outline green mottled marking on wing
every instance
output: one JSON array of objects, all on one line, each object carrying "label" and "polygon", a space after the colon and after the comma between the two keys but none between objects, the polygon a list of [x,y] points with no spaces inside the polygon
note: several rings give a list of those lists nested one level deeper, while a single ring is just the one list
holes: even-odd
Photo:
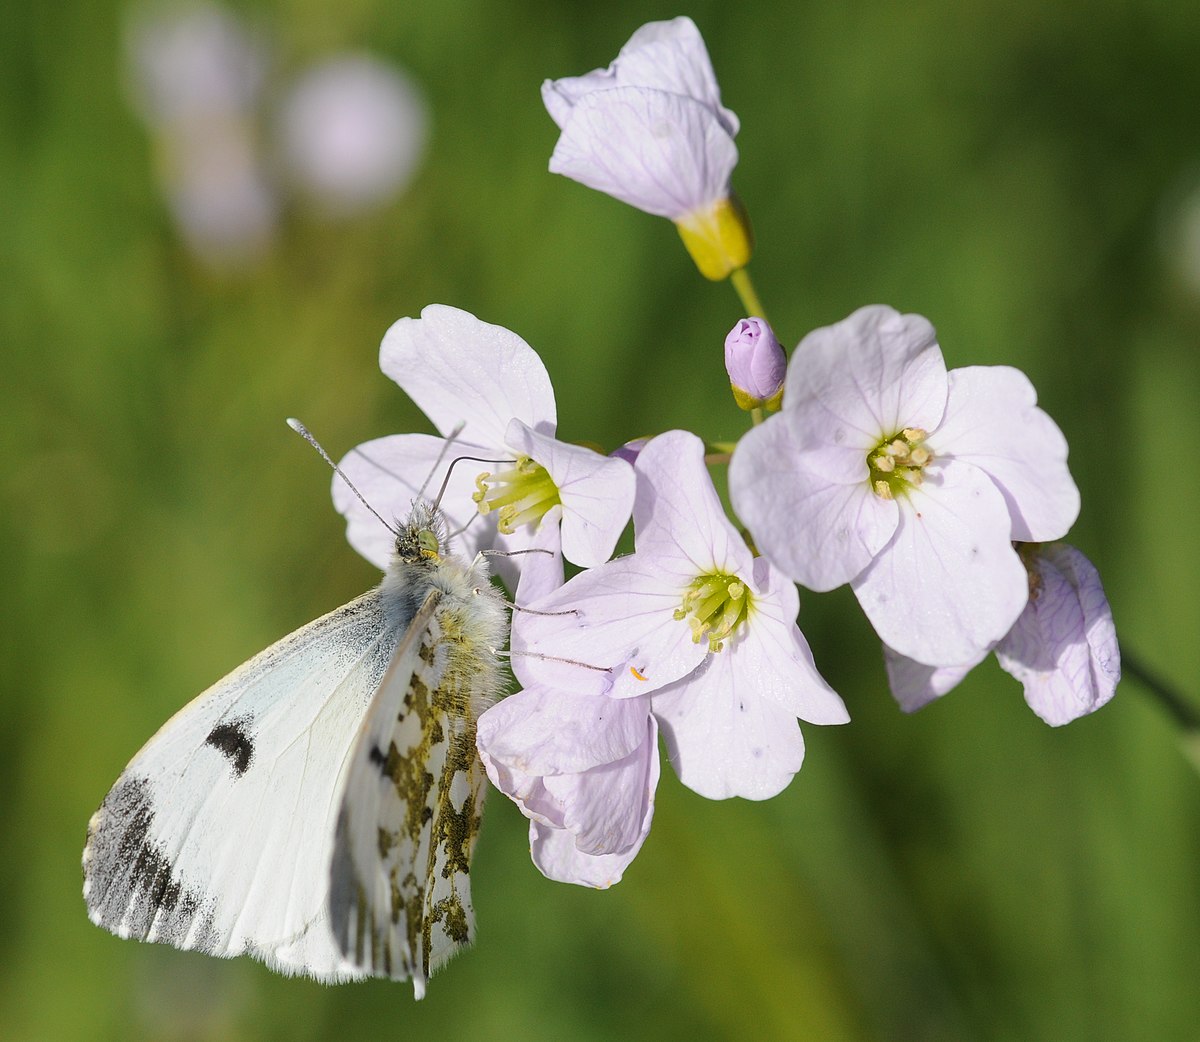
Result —
[{"label": "green mottled marking on wing", "polygon": [[435,648],[435,661],[444,660],[441,678],[433,693],[434,709],[446,728],[446,747],[435,795],[422,943],[423,963],[431,972],[472,939],[473,921],[469,881],[470,863],[479,831],[486,776],[477,755],[475,705],[481,673],[480,650],[469,641],[463,622],[453,605],[441,605],[434,623],[441,631],[441,639]]},{"label": "green mottled marking on wing", "polygon": [[469,884],[470,862],[479,830],[486,775],[477,757],[475,704],[495,687],[497,667],[492,649],[469,639],[456,603],[431,593],[420,613],[421,629],[403,662],[411,672],[390,694],[392,709],[390,733],[367,734],[347,785],[339,833],[349,863],[335,861],[331,891],[334,929],[343,948],[368,972],[398,978],[412,977],[419,995],[428,975],[473,938],[473,916]]}]

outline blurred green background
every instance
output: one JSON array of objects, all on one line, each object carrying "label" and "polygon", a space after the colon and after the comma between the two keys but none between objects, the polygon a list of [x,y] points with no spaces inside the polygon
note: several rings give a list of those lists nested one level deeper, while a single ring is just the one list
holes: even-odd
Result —
[{"label": "blurred green background", "polygon": [[[653,833],[621,885],[605,893],[548,883],[529,864],[524,820],[493,793],[473,873],[480,939],[414,1005],[409,987],[378,982],[330,989],[260,967],[120,941],[88,924],[78,862],[88,818],[131,755],[177,707],[262,646],[376,582],[377,573],[346,546],[324,466],[282,421],[300,415],[336,456],[368,437],[428,426],[377,367],[377,344],[389,323],[434,301],[455,304],[517,331],[542,353],[556,385],[563,436],[606,444],[679,425],[718,440],[742,431],[719,362],[723,335],[741,315],[733,292],[698,278],[671,227],[545,171],[557,132],[538,101],[540,80],[605,65],[639,23],[686,12],[638,2],[300,0],[239,6],[273,41],[272,84],[334,48],[367,48],[408,68],[433,112],[429,154],[409,192],[381,211],[339,223],[290,206],[272,250],[255,269],[214,274],[183,249],[154,181],[153,144],[123,90],[121,7],[70,0],[0,8],[0,334],[3,350],[0,778],[0,1037],[26,1039],[682,1038],[1175,1040],[1200,1037],[1200,780],[1168,715],[1130,679],[1107,708],[1060,731],[1045,727],[1024,705],[1018,685],[989,662],[942,702],[907,718],[890,701],[876,644],[847,591],[805,597],[801,620],[822,669],[852,710],[847,728],[807,728],[808,762],[790,789],[767,804],[705,802],[664,775]],[[1200,700],[1200,489],[1193,487],[1200,363],[1200,12],[1192,0],[1046,4],[1038,0],[691,3],[729,104],[743,119],[736,183],[760,240],[751,272],[785,342],[873,301],[931,317],[951,365],[1008,363],[1024,368],[1068,437],[1085,508],[1071,538],[1102,570],[1124,647]]]}]

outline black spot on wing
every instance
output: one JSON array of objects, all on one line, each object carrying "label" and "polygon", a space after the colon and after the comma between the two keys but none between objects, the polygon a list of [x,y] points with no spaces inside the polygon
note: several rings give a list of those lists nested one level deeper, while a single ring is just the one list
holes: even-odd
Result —
[{"label": "black spot on wing", "polygon": [[242,777],[253,759],[254,747],[249,731],[251,720],[247,716],[223,722],[216,724],[205,740],[205,744],[212,746],[228,758],[236,777]]},{"label": "black spot on wing", "polygon": [[382,779],[394,780],[397,766],[401,761],[400,755],[396,748],[394,743],[390,743],[386,755],[378,745],[373,745],[368,752],[368,760],[378,771]]},{"label": "black spot on wing", "polygon": [[161,842],[156,838],[154,809],[147,779],[121,776],[90,823],[84,859],[85,897],[92,920],[119,935],[166,942],[179,946],[213,952],[218,940],[213,918],[213,902],[205,900],[200,892],[184,886]]}]

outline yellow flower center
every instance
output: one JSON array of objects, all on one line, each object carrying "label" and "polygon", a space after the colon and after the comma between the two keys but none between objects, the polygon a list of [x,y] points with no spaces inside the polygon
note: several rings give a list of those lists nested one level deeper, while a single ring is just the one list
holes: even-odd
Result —
[{"label": "yellow flower center", "polygon": [[478,505],[479,513],[485,515],[494,510],[498,511],[498,526],[501,533],[511,535],[518,526],[537,523],[554,506],[560,504],[559,490],[545,468],[527,456],[520,456],[513,465],[497,472],[480,474],[476,479],[477,490],[472,497]]},{"label": "yellow flower center", "polygon": [[869,480],[873,492],[882,499],[893,499],[921,485],[923,478],[923,469],[933,458],[933,454],[923,445],[928,433],[921,428],[905,428],[899,434],[883,440],[868,453]]},{"label": "yellow flower center", "polygon": [[736,576],[718,572],[710,572],[698,576],[689,586],[684,594],[681,607],[673,613],[676,620],[688,619],[695,644],[707,641],[710,652],[721,652],[725,642],[745,623],[752,607],[752,597],[745,584]]}]

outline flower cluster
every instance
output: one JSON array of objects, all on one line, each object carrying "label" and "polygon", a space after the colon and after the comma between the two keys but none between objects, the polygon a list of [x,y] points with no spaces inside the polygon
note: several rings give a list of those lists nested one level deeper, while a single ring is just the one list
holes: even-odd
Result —
[{"label": "flower cluster", "polygon": [[[990,653],[1024,686],[1027,703],[1049,724],[1060,725],[1098,708],[1112,696],[1121,670],[1111,614],[1096,571],[1078,550],[1061,543],[1079,513],[1080,496],[1067,468],[1067,442],[1020,371],[1002,365],[947,369],[933,326],[924,318],[873,305],[803,337],[788,360],[748,283],[749,226],[730,188],[738,120],[723,105],[707,52],[694,23],[681,18],[640,28],[609,68],[543,84],[543,100],[562,132],[549,168],[676,224],[702,272],[715,280],[731,275],[749,313],[724,339],[724,359],[735,401],[755,422],[735,446],[710,452],[700,437],[679,429],[629,442],[609,456],[556,439],[556,404],[547,371],[534,351],[514,333],[443,305],[396,323],[382,340],[381,367],[423,410],[441,435],[394,435],[356,447],[340,465],[369,503],[400,514],[436,480],[437,497],[466,554],[496,550],[497,571],[516,593],[510,652],[519,689],[478,720],[478,748],[489,777],[528,817],[533,861],[550,878],[596,887],[615,884],[648,837],[660,769],[659,737],[682,784],[708,799],[773,797],[799,772],[806,748],[799,724],[842,724],[850,719],[842,700],[821,677],[798,623],[798,583],[820,593],[848,583],[880,639],[888,682],[902,709],[912,711],[947,692]],[[391,536],[339,479],[333,491],[353,545],[382,568]],[[748,539],[723,507],[708,469],[728,463],[729,497]],[[634,551],[611,556],[630,519]],[[564,558],[581,570],[564,582]]]}]

